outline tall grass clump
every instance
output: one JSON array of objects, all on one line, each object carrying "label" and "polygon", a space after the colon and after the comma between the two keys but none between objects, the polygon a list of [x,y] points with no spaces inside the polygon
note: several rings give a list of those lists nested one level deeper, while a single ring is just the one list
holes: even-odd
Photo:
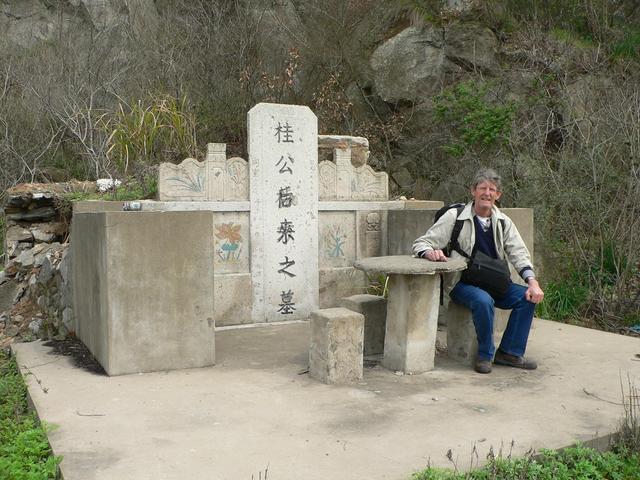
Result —
[{"label": "tall grass clump", "polygon": [[622,384],[624,414],[617,434],[615,440],[616,450],[624,452],[635,452],[636,455],[640,455],[640,391],[631,380],[627,377],[627,385]]},{"label": "tall grass clump", "polygon": [[189,112],[186,97],[179,99],[166,95],[150,96],[143,100],[139,100],[131,104],[120,103],[115,112],[107,117],[104,127],[109,133],[107,154],[117,166],[125,178],[132,169],[167,162],[177,163],[187,157],[197,157],[196,124],[195,116]]}]

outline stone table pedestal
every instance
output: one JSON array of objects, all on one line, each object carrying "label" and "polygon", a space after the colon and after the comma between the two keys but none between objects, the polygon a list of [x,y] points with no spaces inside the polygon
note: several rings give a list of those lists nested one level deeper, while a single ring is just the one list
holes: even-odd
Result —
[{"label": "stone table pedestal", "polygon": [[362,259],[354,263],[354,267],[369,273],[383,273],[389,275],[389,288],[383,363],[384,367],[393,370],[397,370],[407,373],[419,373],[432,370],[434,366],[435,349],[439,303],[439,292],[440,280],[438,274],[466,269],[466,264],[462,259],[450,260],[446,262],[434,262],[408,256],[388,256]]}]

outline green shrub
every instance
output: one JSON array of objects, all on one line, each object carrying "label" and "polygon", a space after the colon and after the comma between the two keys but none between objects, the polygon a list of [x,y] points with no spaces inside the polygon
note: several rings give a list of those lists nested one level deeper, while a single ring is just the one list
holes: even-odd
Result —
[{"label": "green shrub", "polygon": [[499,4],[503,16],[509,16],[522,25],[534,23],[545,30],[560,29],[572,32],[583,40],[590,42],[596,41],[603,41],[609,33],[614,11],[609,0],[566,0],[560,1],[538,0],[504,0],[500,2],[482,2],[488,4]]},{"label": "green shrub", "polygon": [[553,28],[550,32],[551,36],[566,43],[568,43],[577,46],[575,47],[585,48],[594,46],[594,43],[591,39],[583,37],[574,31],[561,28]]},{"label": "green shrub", "polygon": [[39,424],[34,414],[28,411],[26,397],[26,388],[23,380],[19,373],[14,359],[9,358],[6,354],[0,352],[0,480],[28,480],[53,479],[58,478],[58,465],[62,458],[53,456],[46,435],[47,427]]},{"label": "green shrub", "polygon": [[614,43],[611,48],[611,58],[623,58],[640,59],[640,28],[636,28],[634,29],[627,29],[624,33],[622,39]]},{"label": "green shrub", "polygon": [[543,301],[538,305],[536,315],[542,318],[559,321],[566,320],[577,315],[587,300],[589,292],[588,288],[583,285],[573,278],[572,280],[563,280],[556,282],[549,282],[544,288],[545,296]]},{"label": "green shrub", "polygon": [[487,100],[488,84],[470,81],[460,83],[446,90],[440,95],[435,98],[435,114],[437,119],[448,123],[454,134],[451,143],[447,143],[444,147],[445,151],[451,155],[460,157],[469,149],[476,146],[486,146],[507,143],[511,124],[515,111],[515,105],[511,103],[505,104],[491,103]]}]

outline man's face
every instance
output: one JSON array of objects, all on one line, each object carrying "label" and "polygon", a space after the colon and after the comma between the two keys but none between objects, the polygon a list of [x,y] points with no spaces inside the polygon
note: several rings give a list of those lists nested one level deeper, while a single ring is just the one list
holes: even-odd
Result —
[{"label": "man's face", "polygon": [[478,210],[482,210],[491,209],[495,203],[500,197],[501,193],[493,182],[485,181],[480,183],[471,189],[471,193],[475,203],[475,208]]}]

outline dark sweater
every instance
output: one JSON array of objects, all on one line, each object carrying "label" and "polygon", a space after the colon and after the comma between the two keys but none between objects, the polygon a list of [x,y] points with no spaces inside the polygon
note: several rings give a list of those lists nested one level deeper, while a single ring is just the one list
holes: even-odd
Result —
[{"label": "dark sweater", "polygon": [[475,236],[475,243],[474,250],[478,250],[493,258],[498,258],[496,247],[493,235],[493,224],[490,225],[489,229],[485,232],[482,227],[482,225],[476,216],[474,216]]}]

